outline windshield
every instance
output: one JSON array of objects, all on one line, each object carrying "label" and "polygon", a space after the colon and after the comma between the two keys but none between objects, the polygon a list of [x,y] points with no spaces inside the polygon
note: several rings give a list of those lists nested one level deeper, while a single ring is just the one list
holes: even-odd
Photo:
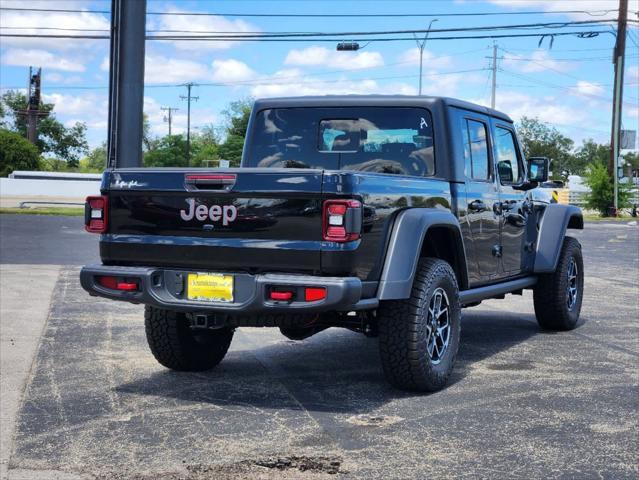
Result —
[{"label": "windshield", "polygon": [[363,171],[403,175],[424,176],[434,175],[435,169],[431,112],[422,108],[386,107],[303,108],[295,108],[262,110],[256,116],[253,127],[253,132],[244,166],[282,168],[308,168]]}]

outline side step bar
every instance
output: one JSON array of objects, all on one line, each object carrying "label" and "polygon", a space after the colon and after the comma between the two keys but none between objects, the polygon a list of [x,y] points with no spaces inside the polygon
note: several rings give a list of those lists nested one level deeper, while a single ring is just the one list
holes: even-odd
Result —
[{"label": "side step bar", "polygon": [[496,297],[504,294],[534,286],[537,282],[537,276],[529,276],[501,283],[471,289],[462,291],[459,294],[462,306],[481,301],[487,299]]}]

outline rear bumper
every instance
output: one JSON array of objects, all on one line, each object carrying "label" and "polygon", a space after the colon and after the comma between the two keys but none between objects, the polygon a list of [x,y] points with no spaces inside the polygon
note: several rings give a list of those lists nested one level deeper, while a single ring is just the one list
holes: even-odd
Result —
[{"label": "rear bumper", "polygon": [[[232,273],[234,277],[234,299],[233,303],[188,300],[186,296],[186,277],[189,271],[148,267],[137,267],[90,265],[82,268],[80,275],[81,285],[91,295],[117,300],[149,305],[172,310],[190,312],[220,312],[232,314],[261,313],[314,313],[330,311],[347,311],[374,308],[378,305],[374,298],[362,300],[362,285],[360,279],[355,277],[325,277],[301,275]],[[275,301],[268,298],[267,293],[273,287],[322,287],[326,289],[326,298],[313,302],[297,301]],[[101,276],[112,276],[133,279],[140,285],[138,291],[123,291],[108,289],[99,284],[97,278]]]}]

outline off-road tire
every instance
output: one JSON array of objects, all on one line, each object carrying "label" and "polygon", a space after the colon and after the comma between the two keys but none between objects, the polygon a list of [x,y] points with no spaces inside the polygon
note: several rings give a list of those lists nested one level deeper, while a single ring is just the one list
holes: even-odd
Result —
[{"label": "off-road tire", "polygon": [[196,334],[191,330],[189,321],[183,313],[146,306],[145,311],[145,328],[147,340],[152,353],[158,362],[169,369],[180,371],[202,371],[211,369],[221,362],[229,347],[235,330],[228,328],[223,328]]},{"label": "off-road tire", "polygon": [[[539,324],[544,330],[565,331],[574,329],[578,322],[582,303],[584,287],[584,276],[582,252],[580,243],[574,237],[565,237],[563,243],[555,273],[540,274],[533,293],[535,314]],[[572,259],[577,267],[577,295],[576,302],[571,310],[568,306],[568,289],[569,279],[568,274]]]},{"label": "off-road tire", "polygon": [[[385,376],[392,385],[400,389],[416,391],[437,391],[445,386],[451,374],[459,346],[461,323],[461,311],[457,281],[451,266],[445,261],[434,258],[425,258],[419,261],[413,284],[410,298],[403,300],[382,301],[378,310],[379,322],[379,343],[381,360]],[[427,349],[428,333],[428,314],[430,301],[438,289],[444,289],[449,305],[450,334],[448,345],[438,363],[434,364]]]}]

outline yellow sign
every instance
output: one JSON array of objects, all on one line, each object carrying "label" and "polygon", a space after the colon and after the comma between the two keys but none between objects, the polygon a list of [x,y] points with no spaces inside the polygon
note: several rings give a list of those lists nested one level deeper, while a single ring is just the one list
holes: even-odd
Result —
[{"label": "yellow sign", "polygon": [[187,279],[187,298],[190,300],[197,300],[215,302],[233,302],[233,295],[234,279],[232,275],[228,275],[204,273],[190,273]]}]

